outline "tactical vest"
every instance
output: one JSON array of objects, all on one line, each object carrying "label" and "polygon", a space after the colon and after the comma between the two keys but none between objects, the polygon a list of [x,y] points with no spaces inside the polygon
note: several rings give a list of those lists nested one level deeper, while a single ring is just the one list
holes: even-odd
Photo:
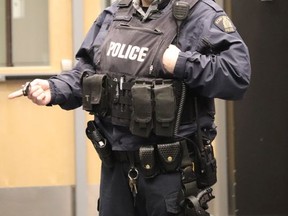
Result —
[{"label": "tactical vest", "polygon": [[162,11],[154,14],[158,18],[143,22],[136,16],[136,10],[133,6],[131,0],[126,1],[122,1],[122,4],[119,4],[119,8],[115,15],[108,34],[101,48],[101,54],[97,56],[94,62],[98,62],[99,73],[109,74],[111,76],[121,77],[122,76],[129,76],[126,78],[145,77],[159,77],[158,73],[162,70],[161,59],[165,50],[171,43],[175,37],[177,32],[177,29],[175,21],[171,12],[172,3],[168,4]]},{"label": "tactical vest", "polygon": [[[155,12],[149,21],[143,21],[138,17],[131,0],[121,1],[107,35],[103,43],[100,48],[100,54],[95,56],[94,60],[97,66],[96,75],[90,76],[84,73],[83,78],[83,109],[99,117],[110,116],[113,124],[123,126],[130,127],[130,131],[134,134],[139,136],[148,137],[152,131],[157,135],[161,136],[172,137],[177,131],[183,111],[186,88],[182,82],[171,78],[172,75],[164,72],[162,65],[162,57],[164,52],[173,41],[177,34],[177,25],[172,13],[172,0],[163,10]],[[185,102],[189,114],[185,116],[185,120],[190,122],[194,119],[193,104],[193,100]],[[191,0],[195,5],[196,0]]]}]

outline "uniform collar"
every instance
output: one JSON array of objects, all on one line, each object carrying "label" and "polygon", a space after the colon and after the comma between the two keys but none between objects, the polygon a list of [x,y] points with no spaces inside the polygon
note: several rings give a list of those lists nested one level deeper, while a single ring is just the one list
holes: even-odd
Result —
[{"label": "uniform collar", "polygon": [[142,7],[141,0],[133,0],[133,5],[135,9],[136,9],[138,13],[140,13],[143,18],[141,19],[144,21],[148,19],[146,18],[150,18],[151,15],[156,12],[163,9],[167,6],[170,1],[171,0],[163,0],[159,5],[158,2],[159,1],[155,0],[153,1],[146,11],[144,11]]}]

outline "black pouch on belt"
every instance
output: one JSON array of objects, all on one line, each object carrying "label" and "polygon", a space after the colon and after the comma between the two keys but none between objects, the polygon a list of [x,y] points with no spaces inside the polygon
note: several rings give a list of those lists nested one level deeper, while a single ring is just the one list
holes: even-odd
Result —
[{"label": "black pouch on belt", "polygon": [[155,150],[154,146],[150,145],[146,146],[141,146],[139,150],[139,156],[141,168],[142,174],[143,174],[145,178],[151,178],[155,176],[159,173],[159,169],[156,163],[156,159]]},{"label": "black pouch on belt", "polygon": [[173,142],[175,143],[162,144],[158,144],[157,146],[158,150],[158,154],[160,159],[161,160],[164,171],[169,172],[171,172],[176,170],[179,168],[181,160],[181,147],[179,142]]},{"label": "black pouch on belt", "polygon": [[199,188],[204,188],[209,187],[213,185],[217,182],[217,169],[216,160],[214,156],[213,147],[211,144],[204,144],[204,149],[200,152],[198,158],[199,156],[198,162],[196,162],[195,167],[197,178],[197,183]]},{"label": "black pouch on belt", "polygon": [[90,121],[87,123],[86,134],[88,138],[89,138],[98,154],[103,163],[104,164],[109,167],[113,167],[114,163],[114,161],[112,153],[112,149],[111,145],[107,141],[102,135],[98,129],[94,121]]},{"label": "black pouch on belt", "polygon": [[97,74],[90,76],[84,74],[82,80],[82,99],[83,109],[97,115],[103,116],[106,114],[108,106],[108,94],[106,82],[106,75],[102,74]]},{"label": "black pouch on belt", "polygon": [[147,137],[149,136],[152,129],[152,105],[151,90],[151,86],[150,84],[140,83],[135,83],[131,89],[132,99],[132,112],[130,124],[130,130],[132,134],[143,137]]},{"label": "black pouch on belt", "polygon": [[175,120],[176,110],[176,101],[173,88],[172,83],[161,83],[163,84],[156,85],[154,86],[155,104],[155,120],[154,124],[155,124],[154,130],[155,134],[159,136],[172,137],[174,133]]}]

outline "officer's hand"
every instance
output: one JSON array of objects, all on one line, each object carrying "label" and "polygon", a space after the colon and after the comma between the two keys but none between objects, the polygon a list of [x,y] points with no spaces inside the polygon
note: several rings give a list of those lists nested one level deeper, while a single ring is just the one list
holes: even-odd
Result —
[{"label": "officer's hand", "polygon": [[[51,93],[49,83],[47,80],[40,79],[36,79],[31,82],[29,88],[27,92],[27,97],[34,103],[38,105],[47,105],[51,100]],[[13,99],[20,96],[23,96],[23,92],[22,89],[11,93],[8,96],[9,99]]]},{"label": "officer's hand", "polygon": [[164,67],[169,73],[173,73],[176,63],[177,60],[180,52],[180,49],[174,45],[171,44],[166,50],[163,55],[162,64],[163,62]]}]

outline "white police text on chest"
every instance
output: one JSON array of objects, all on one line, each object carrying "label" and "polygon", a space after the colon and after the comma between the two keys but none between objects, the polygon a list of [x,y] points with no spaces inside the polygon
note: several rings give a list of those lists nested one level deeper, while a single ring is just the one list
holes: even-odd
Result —
[{"label": "white police text on chest", "polygon": [[116,42],[111,41],[107,52],[107,56],[117,57],[118,58],[125,59],[129,59],[129,60],[142,62],[144,61],[148,51],[149,51],[149,48],[147,47],[142,47],[124,44],[123,44]]}]

